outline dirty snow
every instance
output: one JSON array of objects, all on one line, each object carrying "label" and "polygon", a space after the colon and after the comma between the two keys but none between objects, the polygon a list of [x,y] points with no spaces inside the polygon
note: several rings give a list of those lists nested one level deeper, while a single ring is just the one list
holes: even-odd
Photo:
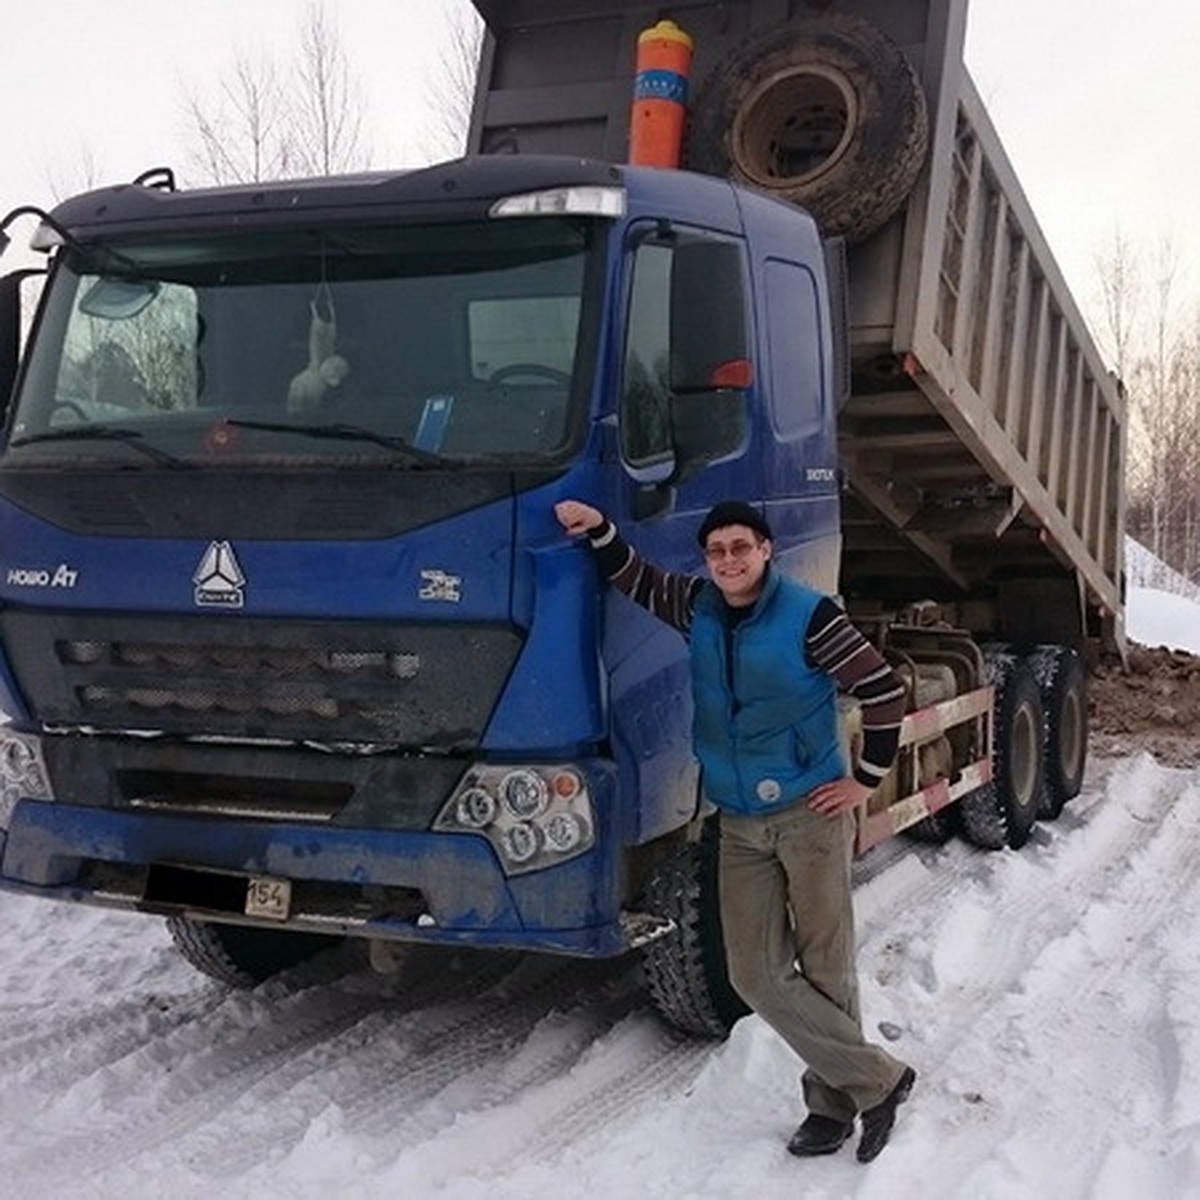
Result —
[{"label": "dirty snow", "polygon": [[[755,1017],[742,1021],[725,1044],[689,1041],[665,1029],[644,1005],[634,972],[620,966],[445,955],[413,963],[399,979],[377,978],[342,951],[249,993],[230,993],[185,966],[157,920],[0,894],[0,1184],[6,1196],[104,1198],[546,1198],[905,1198],[1171,1200],[1200,1193],[1200,771],[1169,768],[1142,753],[1092,761],[1083,794],[1021,852],[981,853],[958,843],[896,855],[859,886],[860,962],[867,1024],[921,1073],[888,1150],[868,1168],[855,1163],[851,1147],[828,1159],[800,1163],[782,1149],[800,1114],[792,1055]],[[1151,645],[1178,598],[1139,589],[1130,622]]]}]

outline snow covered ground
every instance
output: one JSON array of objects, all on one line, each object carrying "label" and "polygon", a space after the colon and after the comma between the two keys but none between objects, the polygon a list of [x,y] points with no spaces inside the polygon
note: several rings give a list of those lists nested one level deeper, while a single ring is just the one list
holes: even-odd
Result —
[{"label": "snow covered ground", "polygon": [[1197,618],[1200,604],[1200,587],[1169,567],[1137,542],[1127,537],[1125,542],[1127,578],[1129,586],[1127,613],[1127,634],[1134,640],[1148,646],[1164,645],[1200,655],[1200,622]]},{"label": "snow covered ground", "polygon": [[[158,920],[0,895],[0,1195],[15,1197],[225,1198],[572,1198],[913,1198],[1163,1200],[1200,1195],[1200,771],[1167,770],[1145,756],[1092,761],[1083,794],[1021,852],[981,853],[958,843],[900,854],[858,888],[863,998],[868,1025],[921,1073],[888,1150],[868,1168],[855,1163],[851,1146],[829,1159],[798,1162],[782,1146],[801,1115],[791,1054],[755,1017],[742,1021],[726,1044],[689,1041],[665,1029],[645,1006],[627,968],[451,955],[420,962],[396,982],[337,961],[314,964],[248,993],[233,993],[198,976],[178,958]],[[1139,639],[1156,645],[1179,597],[1138,588],[1129,620]],[[1200,629],[1200,608],[1191,607],[1190,632]]]}]

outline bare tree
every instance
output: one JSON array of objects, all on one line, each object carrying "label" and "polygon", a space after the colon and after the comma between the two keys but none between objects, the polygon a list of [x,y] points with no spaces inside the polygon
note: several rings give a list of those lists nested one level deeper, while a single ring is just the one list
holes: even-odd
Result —
[{"label": "bare tree", "polygon": [[312,4],[307,11],[301,33],[301,47],[296,72],[298,86],[292,118],[292,149],[299,174],[323,175],[362,169],[367,159],[361,148],[361,100],[336,28],[321,4]]},{"label": "bare tree", "polygon": [[1196,436],[1200,421],[1200,320],[1193,320],[1191,328],[1182,328],[1177,312],[1178,256],[1170,243],[1161,244],[1153,263],[1152,283],[1143,291],[1140,282],[1143,270],[1127,243],[1118,239],[1101,268],[1107,327],[1117,365],[1126,383],[1129,405],[1128,523],[1130,532],[1162,561],[1192,579],[1200,578],[1200,441]]},{"label": "bare tree", "polygon": [[1120,230],[1115,230],[1110,247],[1096,256],[1095,261],[1101,294],[1102,312],[1101,341],[1117,375],[1122,380],[1126,378],[1130,367],[1132,348],[1136,333],[1135,324],[1140,298],[1140,279],[1137,259],[1133,245]]},{"label": "bare tree", "polygon": [[99,186],[104,173],[90,145],[80,142],[76,165],[69,170],[46,169],[46,184],[55,202],[60,202],[68,196]]},{"label": "bare tree", "polygon": [[273,62],[265,58],[254,60],[240,54],[235,60],[231,73],[221,81],[216,107],[209,107],[194,94],[188,97],[187,112],[196,136],[192,162],[205,180],[212,183],[256,182],[279,177],[287,172],[290,138],[288,105]]},{"label": "bare tree", "polygon": [[429,119],[421,147],[423,155],[431,161],[461,155],[465,150],[471,115],[476,76],[483,43],[484,27],[474,8],[460,0],[446,9],[446,31],[436,69],[427,89],[429,101]]},{"label": "bare tree", "polygon": [[216,101],[206,101],[193,93],[187,98],[186,116],[194,132],[192,164],[202,181],[215,183],[252,182],[305,175],[321,175],[364,168],[368,157],[361,144],[361,100],[335,25],[319,2],[308,7],[299,31],[299,47],[292,61],[282,63],[264,54],[253,58],[239,54],[229,75],[221,80]]}]

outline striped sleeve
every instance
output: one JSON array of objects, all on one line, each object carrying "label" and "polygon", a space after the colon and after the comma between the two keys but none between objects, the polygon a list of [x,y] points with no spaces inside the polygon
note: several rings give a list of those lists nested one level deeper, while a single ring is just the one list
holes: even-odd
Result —
[{"label": "striped sleeve", "polygon": [[861,707],[863,727],[863,743],[859,761],[854,770],[854,777],[865,786],[875,788],[891,768],[898,746],[900,727],[905,708],[904,684],[876,649],[850,621],[836,603],[826,597],[817,605],[806,636],[806,652],[811,664],[832,676],[840,689],[857,699]]},{"label": "striped sleeve", "polygon": [[601,570],[611,584],[656,617],[686,635],[690,630],[696,597],[704,582],[701,577],[669,572],[647,561],[631,546],[621,538],[614,524],[607,520],[588,534],[589,544],[595,553]]}]

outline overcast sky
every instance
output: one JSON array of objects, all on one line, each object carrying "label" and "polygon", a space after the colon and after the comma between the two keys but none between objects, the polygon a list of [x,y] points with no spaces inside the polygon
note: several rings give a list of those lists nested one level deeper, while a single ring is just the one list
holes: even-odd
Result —
[{"label": "overcast sky", "polygon": [[[1086,308],[1095,290],[1094,260],[1119,229],[1150,255],[1161,238],[1174,239],[1187,289],[1194,294],[1198,283],[1200,171],[1200,3],[1184,0],[972,0],[967,61],[1064,272]],[[86,184],[126,180],[155,164],[185,167],[190,128],[184,112],[187,93],[211,94],[239,50],[251,56],[273,45],[293,46],[305,0],[59,0],[54,5],[15,4],[5,17],[0,64],[0,214],[21,203],[47,203]],[[413,165],[422,156],[421,99],[446,34],[445,12],[467,0],[326,0],[357,73],[366,114],[365,135],[376,165]]]}]

